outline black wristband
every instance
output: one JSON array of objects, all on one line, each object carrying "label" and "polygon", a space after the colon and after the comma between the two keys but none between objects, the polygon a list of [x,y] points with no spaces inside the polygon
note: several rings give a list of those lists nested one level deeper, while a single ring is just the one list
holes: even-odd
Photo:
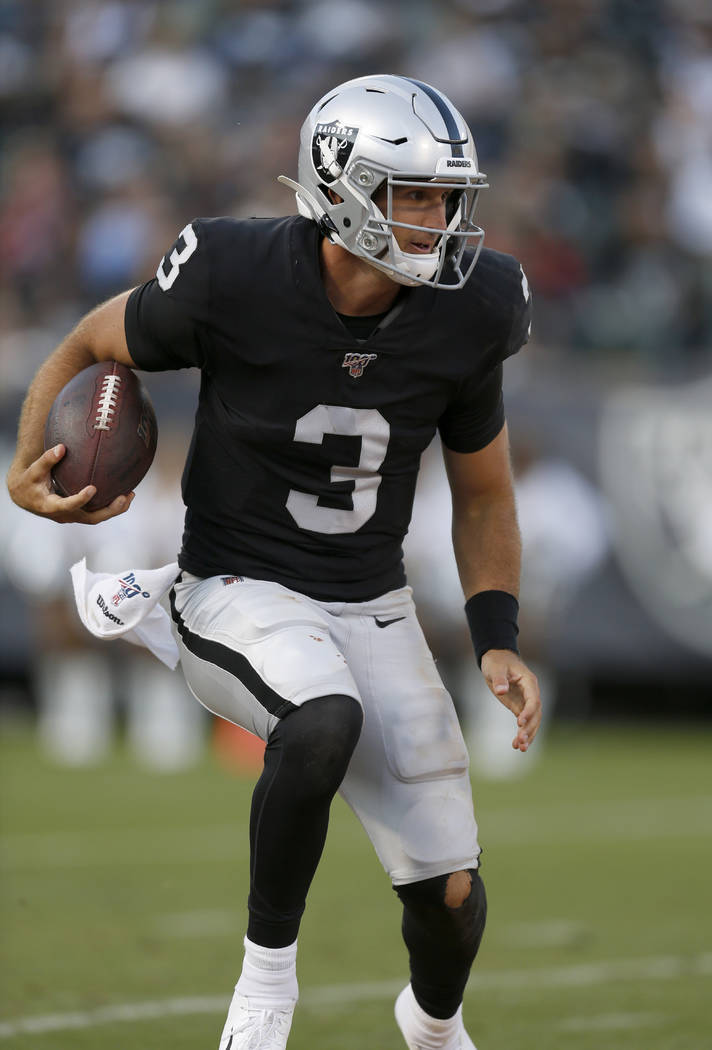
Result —
[{"label": "black wristband", "polygon": [[465,611],[479,667],[483,656],[489,649],[507,649],[519,653],[517,642],[518,630],[517,623],[519,604],[516,598],[507,592],[498,590],[489,590],[474,594],[466,602]]}]

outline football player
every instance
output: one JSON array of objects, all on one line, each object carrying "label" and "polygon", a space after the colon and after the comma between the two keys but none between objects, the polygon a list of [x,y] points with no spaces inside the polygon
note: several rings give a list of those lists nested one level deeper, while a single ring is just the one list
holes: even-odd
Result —
[{"label": "football player", "polygon": [[402,930],[409,955],[410,981],[396,1001],[396,1019],[409,1050],[474,1050],[462,1020],[462,995],[484,930],[486,907],[465,745],[456,715],[424,639],[403,569],[401,544],[409,522],[420,455],[438,432],[452,493],[453,541],[477,660],[493,695],[515,715],[513,748],[526,752],[541,722],[537,681],[518,655],[517,626],[520,549],[502,396],[502,362],[528,339],[530,304],[526,279],[514,258],[484,248],[473,216],[478,193],[486,185],[467,123],[441,91],[405,76],[361,77],[337,87],[315,105],[302,127],[297,181],[281,177],[295,192],[299,215],[278,219],[197,219],[185,226],[151,280],[92,311],[50,357],[33,381],[23,411],[9,489],[18,505],[56,520],[98,523],[129,508],[130,492],[100,512],[85,512],[93,487],[63,499],[51,491],[50,470],[65,448],[42,451],[43,424],[56,393],[81,368],[109,358],[146,371],[198,367],[202,379],[192,442],[183,477],[185,529],[171,605],[186,681],[205,707],[261,736],[267,743],[262,773],[253,792],[250,829],[250,885],[244,961],[219,1045],[221,1050],[283,1050],[297,998],[297,935],[310,884],[322,852],[332,798],[339,790],[361,820],[402,904]]}]

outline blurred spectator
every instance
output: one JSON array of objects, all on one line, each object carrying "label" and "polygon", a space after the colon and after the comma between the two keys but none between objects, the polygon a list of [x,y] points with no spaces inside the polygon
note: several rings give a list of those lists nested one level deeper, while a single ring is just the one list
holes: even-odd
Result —
[{"label": "blurred spectator", "polygon": [[688,0],[537,0],[387,1],[365,0],[272,0],[231,5],[162,4],[154,0],[22,4],[5,0],[0,5],[0,102],[3,117],[0,220],[3,326],[14,348],[21,328],[46,329],[48,348],[59,311],[68,305],[80,313],[92,302],[151,275],[156,261],[186,220],[198,214],[279,212],[293,203],[273,182],[281,170],[294,174],[298,123],[324,85],[381,67],[432,81],[450,93],[473,125],[483,168],[490,173],[491,187],[480,206],[490,245],[513,251],[524,261],[537,302],[536,345],[565,358],[578,350],[590,355],[627,355],[645,375],[678,371],[686,353],[693,368],[708,357],[712,336],[712,215],[708,190],[712,178],[712,23],[703,6]]},{"label": "blurred spectator", "polygon": [[56,306],[62,295],[72,290],[63,274],[64,262],[71,254],[75,215],[68,176],[62,159],[55,150],[51,136],[38,132],[29,132],[12,141],[3,169],[3,194],[0,206],[0,255],[3,279],[11,301],[15,299],[19,316],[41,316]]},{"label": "blurred spectator", "polygon": [[[712,330],[709,275],[712,227],[708,188],[712,180],[712,27],[702,5],[684,0],[537,0],[390,1],[391,18],[376,0],[274,0],[231,5],[160,4],[154,0],[22,4],[5,0],[0,6],[0,105],[4,114],[1,243],[8,316],[42,326],[61,302],[85,303],[148,276],[171,236],[194,214],[291,209],[291,200],[272,186],[280,168],[293,170],[299,121],[323,86],[382,66],[435,82],[452,95],[473,125],[484,170],[493,184],[481,207],[489,243],[523,256],[538,303],[536,341],[565,355],[578,348],[594,354],[629,353],[652,373],[676,367],[681,353],[708,354]],[[162,222],[155,221],[155,200],[162,201]]]}]

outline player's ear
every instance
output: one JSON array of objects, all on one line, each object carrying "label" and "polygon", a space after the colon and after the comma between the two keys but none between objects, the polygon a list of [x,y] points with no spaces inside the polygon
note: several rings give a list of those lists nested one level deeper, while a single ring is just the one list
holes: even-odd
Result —
[{"label": "player's ear", "polygon": [[343,203],[343,198],[338,195],[333,189],[328,189],[327,192],[330,200],[332,204],[336,204]]}]

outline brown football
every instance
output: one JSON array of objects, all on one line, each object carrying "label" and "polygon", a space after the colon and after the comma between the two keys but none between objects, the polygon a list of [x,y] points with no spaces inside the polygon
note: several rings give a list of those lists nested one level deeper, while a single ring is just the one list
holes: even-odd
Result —
[{"label": "brown football", "polygon": [[119,495],[131,492],[146,474],[154,458],[157,442],[157,425],[155,413],[147,392],[133,370],[117,362],[108,361],[95,364],[78,373],[57,395],[46,422],[44,440],[45,450],[62,442],[67,452],[52,470],[53,485],[60,496],[73,495],[89,484],[96,485],[96,493],[84,509],[97,510],[107,506]]}]

